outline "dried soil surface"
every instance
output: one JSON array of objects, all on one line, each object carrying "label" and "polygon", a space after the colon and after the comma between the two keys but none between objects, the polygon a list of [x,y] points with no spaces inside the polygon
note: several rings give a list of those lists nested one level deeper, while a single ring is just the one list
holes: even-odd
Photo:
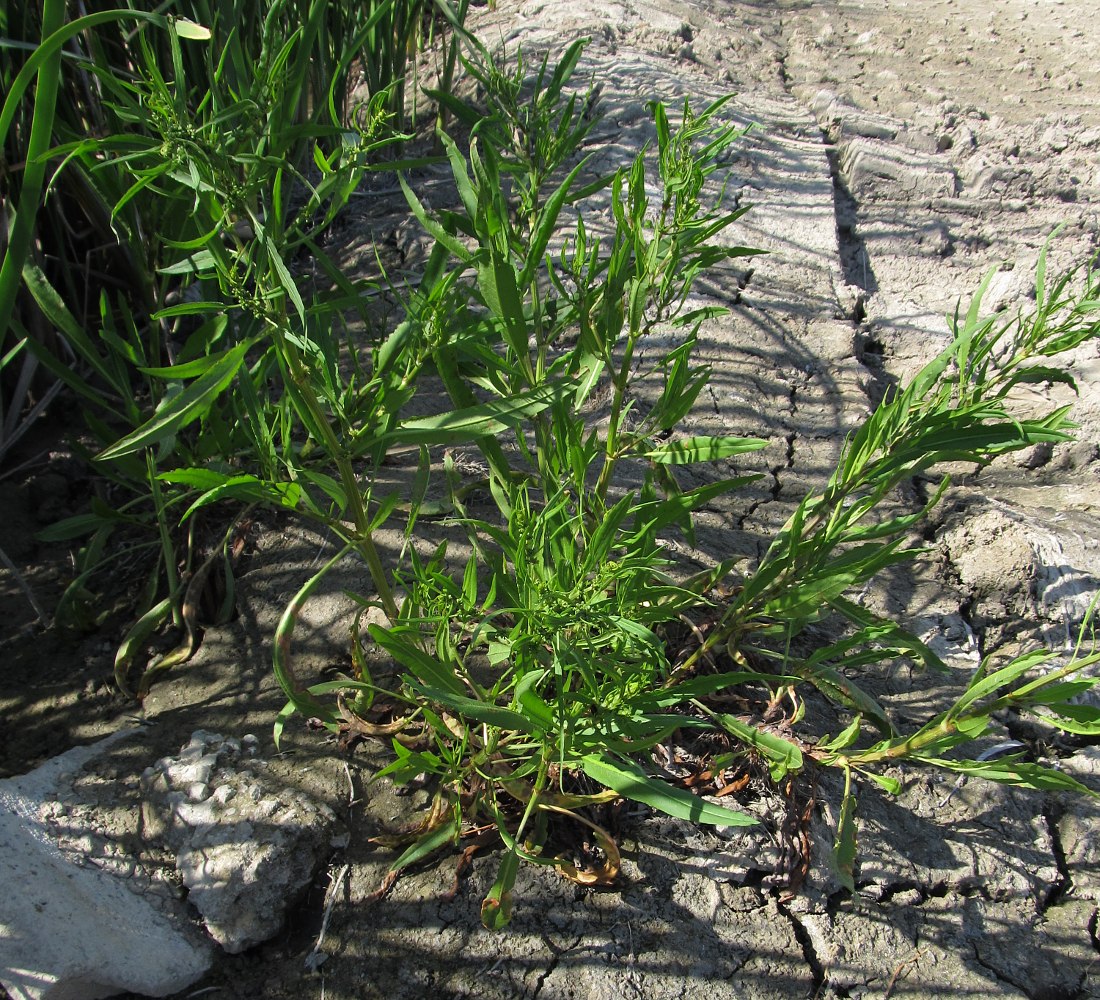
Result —
[{"label": "dried soil surface", "polygon": [[[807,488],[823,481],[847,431],[859,424],[889,382],[905,377],[947,343],[945,316],[995,267],[987,305],[1027,307],[1038,251],[1057,224],[1066,225],[1051,254],[1055,267],[1086,258],[1100,245],[1100,45],[1089,0],[819,0],[607,0],[499,0],[495,9],[475,8],[474,27],[489,45],[559,50],[576,36],[591,38],[580,69],[599,85],[602,120],[593,142],[600,169],[624,162],[649,136],[646,102],[736,96],[731,113],[754,127],[731,158],[731,191],[753,207],[733,237],[772,253],[705,281],[699,297],[734,309],[705,330],[700,349],[716,366],[710,394],[688,420],[696,432],[759,435],[772,444],[738,469],[766,474],[731,507],[705,513],[695,558],[757,553]],[[521,870],[513,928],[496,936],[479,928],[478,905],[496,875],[493,856],[476,858],[457,886],[449,863],[403,877],[385,898],[373,899],[392,857],[368,839],[411,818],[427,796],[369,784],[369,754],[346,756],[300,725],[290,730],[279,765],[285,778],[332,804],[350,832],[278,938],[232,957],[182,996],[371,998],[866,997],[1100,997],[1098,808],[1092,804],[898,769],[905,791],[893,800],[866,789],[860,799],[861,855],[855,896],[844,893],[822,863],[793,898],[771,881],[782,845],[783,804],[759,788],[760,828],[725,836],[628,810],[619,817],[625,879],[613,892],[579,890],[533,865]],[[985,651],[1038,643],[1061,646],[1100,580],[1100,354],[1095,343],[1076,352],[1078,443],[996,464],[977,478],[966,469],[924,533],[930,552],[915,572],[890,576],[863,595],[868,604],[902,617],[964,678]],[[111,618],[87,639],[36,631],[25,599],[6,570],[0,576],[0,606],[6,625],[0,768],[11,775],[140,717],[146,723],[125,760],[134,771],[183,745],[194,729],[260,736],[269,755],[272,717],[282,703],[269,672],[271,638],[285,603],[332,548],[327,540],[274,522],[257,524],[241,571],[238,620],[208,633],[196,657],[136,708],[111,692],[111,660],[122,622]],[[0,541],[47,607],[65,583],[64,553],[34,543],[35,528],[79,506],[86,487],[80,463],[59,451],[0,482]],[[376,240],[413,276],[428,244],[390,192],[358,200],[331,238],[333,252],[350,267],[370,267]],[[362,569],[346,564],[307,607],[295,636],[296,669],[303,680],[345,667],[351,602],[342,591],[368,589]],[[921,677],[900,672],[875,680],[880,695],[916,720],[937,705]],[[1100,790],[1097,748],[1066,744],[1037,748]],[[819,847],[831,842],[838,788],[821,778],[810,836]],[[332,881],[323,965],[306,971]],[[415,179],[427,199],[445,186],[429,171]],[[927,484],[917,482],[900,503],[919,503]],[[1035,741],[1007,719],[1007,734]]]}]

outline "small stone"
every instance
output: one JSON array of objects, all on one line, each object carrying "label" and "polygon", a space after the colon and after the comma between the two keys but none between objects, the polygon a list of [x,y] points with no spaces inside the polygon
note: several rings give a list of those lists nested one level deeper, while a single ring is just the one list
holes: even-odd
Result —
[{"label": "small stone", "polygon": [[1031,470],[1039,468],[1049,463],[1053,455],[1053,446],[1046,442],[1041,442],[1017,454],[1015,458],[1015,463],[1018,467]]},{"label": "small stone", "polygon": [[188,787],[188,798],[193,802],[202,802],[208,797],[210,790],[209,785],[204,782],[197,781],[191,783]]},{"label": "small stone", "polygon": [[1042,135],[1040,141],[1047,148],[1055,152],[1062,152],[1069,146],[1070,140],[1068,133],[1064,128],[1058,125],[1052,125],[1045,130]]},{"label": "small stone", "polygon": [[223,805],[231,800],[237,793],[237,789],[230,785],[226,784],[220,786],[214,790],[213,797],[216,802]]}]

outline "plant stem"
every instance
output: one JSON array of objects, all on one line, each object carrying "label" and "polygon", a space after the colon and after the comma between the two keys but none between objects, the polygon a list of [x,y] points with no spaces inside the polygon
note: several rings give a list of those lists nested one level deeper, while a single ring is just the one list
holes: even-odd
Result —
[{"label": "plant stem", "polygon": [[171,603],[173,623],[176,627],[182,624],[182,615],[176,596],[181,593],[179,580],[176,568],[175,552],[164,514],[164,506],[159,481],[157,477],[156,464],[152,449],[146,449],[146,467],[151,496],[154,506]]},{"label": "plant stem", "polygon": [[298,353],[287,341],[281,330],[275,328],[276,345],[288,363],[289,372],[299,390],[300,397],[309,410],[315,427],[322,437],[325,450],[336,463],[355,527],[354,544],[366,563],[384,609],[391,622],[396,620],[398,611],[394,595],[371,534],[368,513],[351,461],[309,385],[308,372]]}]

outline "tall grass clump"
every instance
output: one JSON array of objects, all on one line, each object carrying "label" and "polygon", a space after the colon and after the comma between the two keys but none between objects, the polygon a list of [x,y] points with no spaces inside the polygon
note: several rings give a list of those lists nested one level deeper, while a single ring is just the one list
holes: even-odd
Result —
[{"label": "tall grass clump", "polygon": [[[387,169],[404,138],[405,80],[418,47],[437,23],[458,26],[466,7],[441,0],[374,0],[358,5],[311,0],[272,0],[258,4],[198,2],[174,5],[170,15],[96,5],[70,20],[63,2],[48,0],[41,8],[5,7],[2,54],[5,203],[16,207],[0,276],[4,374],[22,364],[19,377],[0,383],[5,428],[24,421],[35,366],[77,395],[88,430],[83,442],[104,478],[90,511],[46,532],[47,540],[85,539],[75,580],[59,610],[64,621],[95,621],[94,578],[111,562],[153,554],[137,623],[121,650],[116,677],[125,688],[131,660],[151,634],[171,619],[185,640],[161,667],[193,650],[195,597],[216,563],[232,578],[228,553],[234,532],[225,501],[292,509],[352,536],[385,596],[390,592],[370,537],[377,515],[352,466],[376,447],[366,428],[384,428],[401,402],[408,357],[365,371],[359,346],[347,342],[347,314],[364,311],[368,288],[342,276],[317,242],[368,170]],[[302,254],[320,277],[314,289],[293,273]],[[362,75],[367,84],[363,103],[349,106],[352,83]],[[203,531],[195,524],[214,503],[219,505]]]}]

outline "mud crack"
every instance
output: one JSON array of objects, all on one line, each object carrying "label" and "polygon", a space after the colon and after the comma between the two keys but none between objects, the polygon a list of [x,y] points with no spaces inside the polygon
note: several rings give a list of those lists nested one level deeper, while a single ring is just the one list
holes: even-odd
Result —
[{"label": "mud crack", "polygon": [[976,962],[983,970],[987,972],[999,983],[1024,992],[1029,997],[1034,995],[1025,985],[1004,974],[995,966],[984,959],[978,947],[978,943],[974,942],[971,946],[973,955]]},{"label": "mud crack", "polygon": [[[1058,873],[1058,879],[1052,884],[1040,906],[1040,913],[1044,914],[1052,907],[1056,906],[1073,887],[1072,877],[1067,863],[1064,849],[1058,828],[1058,822],[1064,813],[1060,807],[1049,805],[1044,810],[1042,815],[1051,840],[1052,850]],[[1093,940],[1095,946],[1095,936]]]},{"label": "mud crack", "polygon": [[[978,656],[983,660],[987,653],[985,646],[985,628],[975,619],[975,606],[976,602],[974,597],[969,597],[960,604],[958,613],[968,631],[973,638]],[[958,576],[957,572],[952,565],[953,573]]]},{"label": "mud crack", "polygon": [[572,941],[564,946],[557,946],[547,934],[543,933],[541,939],[551,953],[551,958],[546,968],[539,975],[531,994],[531,1000],[537,1000],[546,982],[554,972],[564,956],[578,947],[583,939],[582,935],[577,935]]},{"label": "mud crack", "polygon": [[865,242],[859,232],[858,223],[859,203],[849,189],[840,166],[839,152],[835,143],[826,131],[822,129],[822,140],[829,169],[832,189],[836,235],[842,275],[845,283],[860,290],[849,318],[857,327],[866,315],[865,303],[867,298],[877,290],[877,281],[871,265]]},{"label": "mud crack", "polygon": [[[789,922],[793,932],[802,952],[803,957],[810,969],[813,979],[813,987],[810,995],[814,997],[821,995],[826,985],[827,976],[826,970],[817,953],[810,934],[806,927],[792,910],[778,899],[778,892],[776,892],[777,909]],[[835,990],[835,995],[839,997],[847,997],[847,991]]]}]

